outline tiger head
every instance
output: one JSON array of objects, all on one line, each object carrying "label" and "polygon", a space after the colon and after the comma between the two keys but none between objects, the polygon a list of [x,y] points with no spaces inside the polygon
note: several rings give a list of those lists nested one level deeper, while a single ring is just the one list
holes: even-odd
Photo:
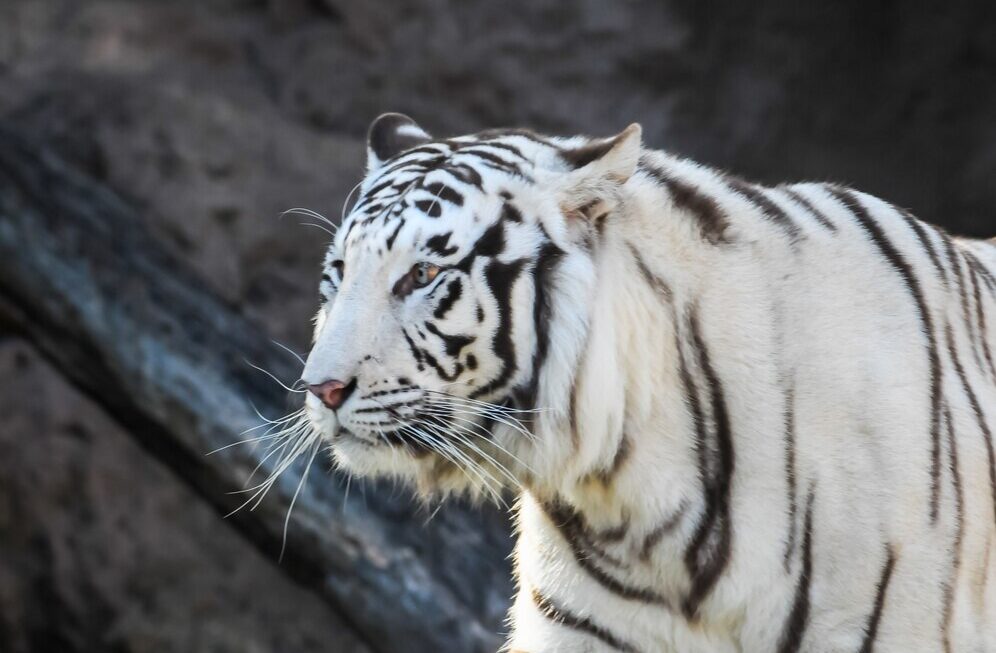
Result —
[{"label": "tiger head", "polygon": [[586,344],[595,278],[596,241],[600,227],[622,199],[619,189],[635,171],[640,155],[640,127],[634,124],[612,139],[546,138],[524,130],[498,130],[448,139],[433,139],[407,116],[386,113],[371,124],[368,137],[368,166],[356,200],[335,235],[326,256],[320,289],[323,302],[315,321],[314,343],[301,380],[309,386],[305,409],[312,426],[331,443],[337,463],[351,474],[402,477],[426,492],[457,491],[494,495],[501,487],[543,473],[543,465],[556,464],[558,447],[570,439],[571,386]]}]

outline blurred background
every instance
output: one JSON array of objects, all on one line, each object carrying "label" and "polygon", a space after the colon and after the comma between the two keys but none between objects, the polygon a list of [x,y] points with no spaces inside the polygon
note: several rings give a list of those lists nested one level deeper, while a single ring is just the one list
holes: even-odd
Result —
[{"label": "blurred background", "polygon": [[[261,332],[302,353],[307,349],[326,234],[278,215],[290,207],[307,207],[337,219],[347,193],[362,173],[365,127],[381,111],[405,111],[438,136],[515,124],[555,134],[611,135],[635,120],[643,124],[646,142],[763,182],[810,179],[841,181],[881,196],[961,235],[996,236],[996,2],[802,2],[793,1],[593,0],[0,0],[0,126],[60,159],[94,186],[120,196],[138,228],[190,275],[182,277]],[[192,481],[175,458],[163,455],[135,425],[78,380],[69,364],[36,345],[30,329],[0,320],[0,652],[392,651],[406,648],[357,616],[346,589],[352,567],[343,564],[319,582],[277,556],[246,522],[234,526],[211,496],[226,489]],[[425,517],[401,489],[371,487],[392,506],[367,517],[385,523],[385,549],[409,555],[453,591],[453,602],[480,618],[480,650],[500,642],[501,619],[510,594],[507,524],[501,510],[460,508],[421,541]],[[309,482],[337,487],[325,464]],[[433,557],[434,539],[462,546]],[[371,601],[372,623],[394,607]],[[360,508],[341,519],[367,519]]]}]

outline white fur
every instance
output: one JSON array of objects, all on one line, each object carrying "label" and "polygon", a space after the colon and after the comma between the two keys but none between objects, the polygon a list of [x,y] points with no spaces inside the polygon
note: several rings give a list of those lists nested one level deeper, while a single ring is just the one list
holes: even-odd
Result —
[{"label": "white fur", "polygon": [[[509,650],[540,652],[617,650],[598,637],[543,616],[531,594],[537,590],[567,612],[605,629],[636,651],[712,652],[781,650],[800,581],[804,519],[810,490],[813,498],[808,613],[798,651],[859,651],[889,550],[894,558],[873,649],[882,652],[943,651],[974,651],[996,651],[996,541],[986,444],[945,342],[949,323],[961,365],[991,429],[996,429],[996,381],[987,371],[981,343],[996,351],[996,297],[983,283],[981,308],[969,297],[973,320],[968,323],[939,233],[927,232],[949,277],[943,281],[912,229],[890,205],[865,194],[855,195],[916,275],[928,310],[942,370],[941,384],[955,430],[963,506],[961,545],[955,550],[957,500],[943,424],[938,519],[931,524],[931,413],[926,335],[910,290],[849,209],[820,184],[791,186],[837,227],[827,230],[783,189],[766,191],[768,199],[790,215],[800,232],[793,239],[717,172],[661,153],[643,150],[644,161],[709,197],[727,218],[726,243],[710,242],[694,215],[642,167],[638,168],[639,128],[629,128],[606,156],[577,170],[567,170],[552,149],[512,135],[503,139],[529,153],[531,179],[516,179],[480,166],[488,193],[508,188],[527,221],[509,230],[503,261],[537,255],[537,223],[565,253],[557,268],[551,301],[550,350],[539,382],[539,412],[530,439],[507,427],[495,431],[496,446],[481,445],[519,478],[515,564],[520,590],[510,613]],[[371,368],[409,375],[426,388],[434,382],[415,371],[397,329],[418,318],[417,307],[392,303],[386,291],[413,261],[404,254],[428,236],[429,227],[402,232],[391,258],[338,239],[334,250],[345,255],[348,279],[322,312],[304,379],[361,377]],[[693,420],[682,384],[676,332],[693,309],[729,415],[735,461],[729,508],[732,530],[730,559],[691,620],[681,612],[691,578],[683,556],[706,507],[693,442]],[[333,442],[339,462],[351,472],[408,478],[426,493],[482,489],[472,476],[433,478],[434,459],[416,459],[375,441],[334,440],[335,418],[310,396],[308,410]],[[625,536],[603,547],[618,564],[598,563],[615,581],[665,597],[670,607],[622,597],[579,566],[567,541],[543,505],[566,504],[594,531],[626,524]],[[535,289],[520,282],[513,296],[513,331],[523,374],[538,337],[530,322]],[[499,208],[493,195],[438,218],[471,243]],[[590,255],[580,244],[593,229],[570,212],[594,198],[605,203],[607,221]],[[789,478],[786,472],[786,389],[792,388],[795,430],[795,524],[790,524]],[[996,270],[996,246],[962,240],[956,243]],[[673,293],[666,299],[647,283],[634,260],[633,249]],[[631,449],[607,485],[591,479],[609,466],[625,436]],[[677,515],[676,526],[642,559],[642,544],[653,530]],[[462,329],[494,332],[491,310],[486,323],[457,322]],[[570,393],[575,386],[576,442],[569,426]],[[952,581],[949,627],[944,628],[945,586]],[[971,326],[977,309],[989,319],[986,334]],[[480,380],[494,372],[496,363],[481,354]],[[587,140],[553,140],[558,147],[579,146]],[[474,458],[481,471],[495,473],[485,460]],[[704,370],[692,360],[699,384]],[[689,357],[687,329],[680,339]]]}]

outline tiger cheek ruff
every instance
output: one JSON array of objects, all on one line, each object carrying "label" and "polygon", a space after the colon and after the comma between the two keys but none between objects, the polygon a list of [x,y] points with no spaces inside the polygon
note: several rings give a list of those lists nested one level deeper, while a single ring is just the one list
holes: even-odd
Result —
[{"label": "tiger cheek ruff", "polygon": [[516,493],[515,597],[507,650],[539,652],[996,651],[996,469],[993,440],[996,416],[996,244],[953,237],[876,197],[834,184],[806,183],[763,187],[642,145],[637,124],[610,138],[553,138],[514,128],[436,140],[405,115],[385,114],[368,131],[368,171],[326,257],[313,347],[303,377],[312,390],[305,407],[313,428],[331,443],[336,463],[350,474],[403,478],[426,497],[457,493],[497,499]]}]

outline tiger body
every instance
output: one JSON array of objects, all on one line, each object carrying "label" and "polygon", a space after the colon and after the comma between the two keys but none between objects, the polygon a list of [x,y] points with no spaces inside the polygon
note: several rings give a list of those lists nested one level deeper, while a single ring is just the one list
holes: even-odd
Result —
[{"label": "tiger body", "polygon": [[330,251],[315,344],[303,377],[309,384],[349,377],[352,390],[341,405],[309,396],[308,412],[347,472],[404,477],[426,494],[467,491],[487,494],[498,479],[517,489],[515,571],[519,589],[510,613],[509,650],[669,652],[996,651],[996,469],[993,448],[996,406],[996,244],[954,238],[867,194],[824,183],[762,187],[642,146],[635,127],[610,140],[552,139],[514,130],[434,142],[410,121],[391,116],[371,129],[371,170]]}]

